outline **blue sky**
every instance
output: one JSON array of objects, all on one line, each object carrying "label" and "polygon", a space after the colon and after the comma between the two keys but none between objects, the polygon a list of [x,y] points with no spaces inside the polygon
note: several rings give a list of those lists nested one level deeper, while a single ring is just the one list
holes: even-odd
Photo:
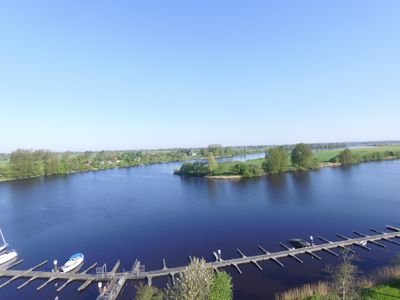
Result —
[{"label": "blue sky", "polygon": [[400,32],[400,1],[339,0],[335,1],[186,1],[15,1],[0,2],[0,153],[19,148],[43,148],[55,150],[85,150],[204,146],[214,142],[229,145],[273,144],[305,142],[351,141],[400,139],[399,119],[400,105]]}]

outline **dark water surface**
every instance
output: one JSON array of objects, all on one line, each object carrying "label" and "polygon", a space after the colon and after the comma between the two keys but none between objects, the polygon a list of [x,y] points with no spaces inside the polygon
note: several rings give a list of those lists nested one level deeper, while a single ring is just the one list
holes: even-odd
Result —
[{"label": "dark water surface", "polygon": [[[336,232],[351,236],[352,229],[367,233],[369,227],[383,228],[387,224],[398,225],[400,220],[400,161],[388,161],[376,163],[368,163],[346,168],[325,168],[317,171],[269,176],[256,179],[233,181],[221,181],[198,178],[184,178],[171,174],[180,164],[174,163],[76,174],[62,177],[37,178],[0,184],[0,225],[12,246],[17,250],[24,261],[18,268],[29,268],[46,259],[64,261],[75,252],[82,252],[86,255],[85,268],[94,262],[107,263],[110,269],[117,259],[121,259],[122,267],[129,269],[136,258],[140,259],[148,270],[162,267],[163,257],[171,267],[186,264],[190,255],[212,259],[212,252],[220,248],[224,257],[237,257],[236,249],[240,248],[246,254],[257,254],[259,244],[270,250],[281,250],[278,243],[294,237],[323,236],[334,241]],[[271,262],[260,263],[264,269],[262,273],[252,265],[242,267],[243,275],[238,275],[233,269],[227,269],[234,277],[235,299],[271,299],[275,292],[307,282],[321,279],[325,274],[321,271],[327,263],[335,263],[336,259],[322,252],[323,261],[317,261],[309,257],[303,257],[305,264],[301,265],[289,259],[281,259],[285,266],[284,270]],[[0,290],[0,299],[54,299],[57,294],[53,283],[40,292],[35,290],[43,281],[35,281],[21,291],[15,290],[24,280],[18,280],[6,288]],[[388,245],[387,249],[373,248],[372,252],[357,249],[364,271],[388,263],[400,249]],[[84,294],[75,292],[80,283],[75,283],[58,294],[60,300],[69,299],[95,299],[97,295],[95,283]],[[134,287],[132,283],[125,289],[121,299],[133,299]],[[165,280],[156,280],[155,285],[165,285]],[[52,268],[50,263],[44,269]]]}]

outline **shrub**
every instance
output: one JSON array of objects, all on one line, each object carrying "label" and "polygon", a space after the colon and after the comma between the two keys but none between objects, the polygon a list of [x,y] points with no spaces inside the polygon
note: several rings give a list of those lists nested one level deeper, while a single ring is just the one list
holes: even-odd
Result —
[{"label": "shrub", "polygon": [[211,288],[211,292],[210,299],[213,300],[229,300],[233,299],[233,289],[232,280],[231,276],[227,273],[223,271],[217,271]]}]

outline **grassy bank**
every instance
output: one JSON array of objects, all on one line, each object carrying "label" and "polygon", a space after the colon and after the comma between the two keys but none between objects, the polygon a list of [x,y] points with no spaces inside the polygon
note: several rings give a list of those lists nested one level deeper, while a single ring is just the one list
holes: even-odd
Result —
[{"label": "grassy bank", "polygon": [[[377,299],[400,299],[400,265],[382,267],[369,274],[362,276],[356,280],[353,284],[358,287],[358,299],[364,299],[368,300]],[[316,283],[308,284],[279,293],[275,295],[275,300],[311,300],[334,299],[338,299],[330,282],[326,281],[322,281]]]},{"label": "grassy bank", "polygon": [[400,277],[399,279],[393,280],[385,284],[382,284],[372,288],[365,289],[362,294],[362,298],[368,300],[373,300],[373,299],[377,300],[398,299],[400,299]]}]

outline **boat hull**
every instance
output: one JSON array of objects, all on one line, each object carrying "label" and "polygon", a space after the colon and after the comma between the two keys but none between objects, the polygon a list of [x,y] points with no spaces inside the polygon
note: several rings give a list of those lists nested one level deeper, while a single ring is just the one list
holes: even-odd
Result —
[{"label": "boat hull", "polygon": [[61,272],[67,273],[72,271],[76,269],[82,265],[84,261],[84,256],[81,254],[80,254],[76,257],[71,257],[60,269]]},{"label": "boat hull", "polygon": [[0,265],[4,264],[16,258],[18,255],[16,251],[8,251],[10,252],[5,252],[7,253],[0,254]]}]

